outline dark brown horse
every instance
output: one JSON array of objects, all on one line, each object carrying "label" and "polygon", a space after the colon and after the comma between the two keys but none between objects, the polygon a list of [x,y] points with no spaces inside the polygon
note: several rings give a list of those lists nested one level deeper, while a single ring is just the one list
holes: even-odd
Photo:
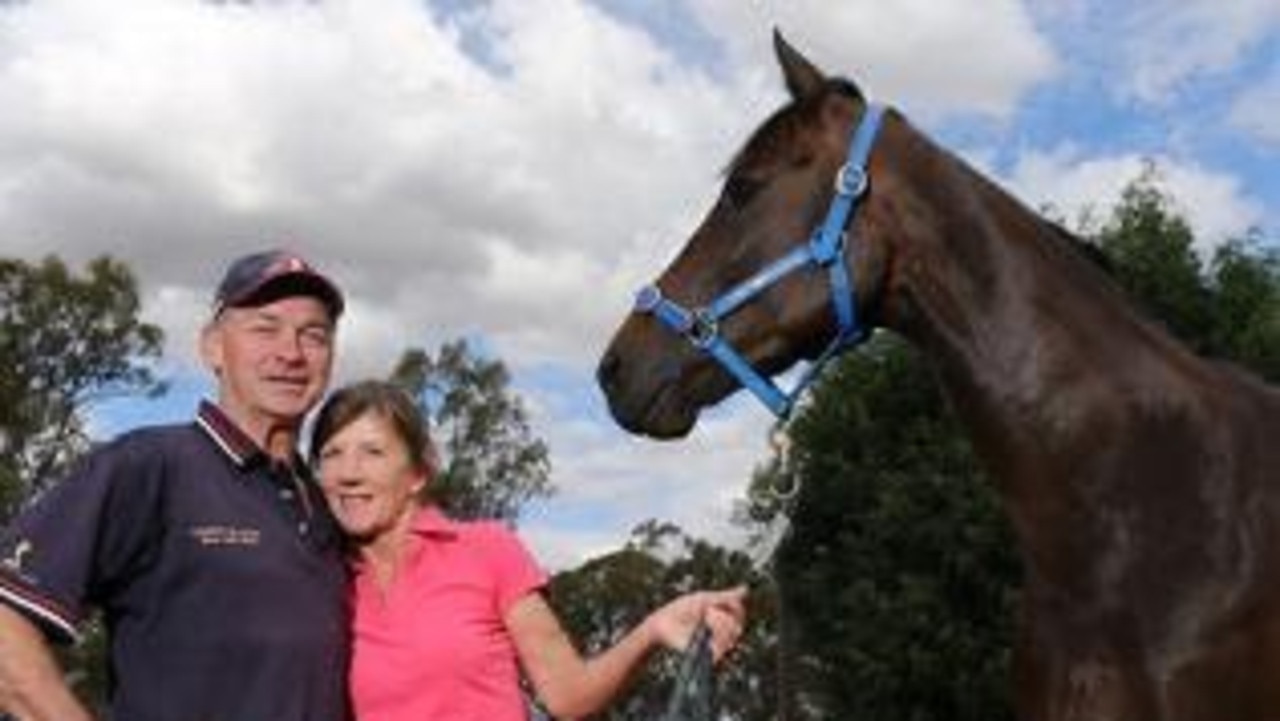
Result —
[{"label": "dark brown horse", "polygon": [[[1000,493],[1018,539],[1026,576],[1015,668],[1016,708],[1022,719],[1065,721],[1147,720],[1258,721],[1280,719],[1280,393],[1245,375],[1194,355],[1134,309],[1061,228],[1043,219],[889,110],[869,158],[869,187],[851,222],[845,252],[863,318],[903,335],[931,360]],[[792,99],[754,133],[727,173],[722,197],[657,284],[663,296],[691,308],[704,304],[810,237],[833,196],[831,180],[845,160],[848,140],[869,106],[851,82],[829,79],[778,37],[777,52]],[[597,373],[616,420],[629,431],[665,438],[684,436],[705,407],[736,391],[740,382],[707,354],[645,312],[625,319]],[[817,353],[834,331],[828,283],[823,273],[796,272],[759,294],[716,330],[763,374],[773,374]]]}]

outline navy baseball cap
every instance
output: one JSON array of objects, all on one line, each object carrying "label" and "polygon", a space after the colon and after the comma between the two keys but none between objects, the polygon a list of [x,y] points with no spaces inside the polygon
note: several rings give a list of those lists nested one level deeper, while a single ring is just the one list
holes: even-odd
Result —
[{"label": "navy baseball cap", "polygon": [[299,256],[287,251],[276,249],[243,256],[229,265],[216,291],[214,302],[215,317],[228,307],[258,307],[287,297],[310,296],[319,300],[326,306],[333,322],[339,318],[344,308],[344,298],[337,285]]}]

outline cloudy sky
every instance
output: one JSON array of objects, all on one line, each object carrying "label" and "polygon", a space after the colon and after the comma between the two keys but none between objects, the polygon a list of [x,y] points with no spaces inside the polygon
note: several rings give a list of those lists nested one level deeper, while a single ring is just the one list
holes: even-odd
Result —
[{"label": "cloudy sky", "polygon": [[1034,206],[1051,204],[1070,218],[1090,207],[1103,212],[1151,158],[1206,245],[1258,228],[1267,239],[1280,234],[1280,3],[1270,0],[343,0],[228,2],[180,0],[0,0],[0,255],[34,259],[53,252],[74,264],[108,253],[133,267],[146,294],[145,316],[167,331],[164,371],[175,391],[161,402],[117,404],[97,410],[97,428],[104,435],[138,423],[183,419],[209,387],[193,358],[194,335],[226,259],[269,245],[293,247],[343,281],[351,303],[341,334],[340,380],[384,373],[401,350],[466,336],[509,365],[539,434],[550,443],[558,496],[529,510],[521,530],[547,565],[559,568],[618,545],[635,524],[652,517],[674,521],[692,533],[721,539],[752,466],[767,457],[767,413],[741,397],[714,411],[688,441],[662,444],[628,437],[612,424],[592,378],[593,365],[634,294],[678,249],[717,191],[718,173],[751,129],[784,99],[769,39],[775,25],[822,68],[854,79]]}]

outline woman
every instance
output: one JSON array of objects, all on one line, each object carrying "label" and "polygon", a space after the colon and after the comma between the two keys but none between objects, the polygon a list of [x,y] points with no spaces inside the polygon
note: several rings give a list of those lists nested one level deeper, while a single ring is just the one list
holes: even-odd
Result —
[{"label": "woman", "polygon": [[681,649],[704,617],[713,633],[713,649],[718,659],[737,641],[744,615],[744,589],[688,594],[655,611],[611,648],[588,660],[580,656],[541,593],[548,579],[513,533],[497,522],[452,522],[434,505],[417,501],[433,477],[435,459],[426,424],[411,397],[387,382],[368,381],[340,389],[326,402],[316,421],[311,448],[325,496],[354,547],[354,645],[350,683],[355,712],[359,721],[397,721],[404,719],[511,721],[527,718],[519,677],[522,668],[545,707],[556,717],[575,718],[595,713],[609,703],[657,645]]}]

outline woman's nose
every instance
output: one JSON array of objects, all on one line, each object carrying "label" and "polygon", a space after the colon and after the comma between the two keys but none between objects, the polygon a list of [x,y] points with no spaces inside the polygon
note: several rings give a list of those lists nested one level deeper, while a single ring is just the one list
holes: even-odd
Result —
[{"label": "woman's nose", "polygon": [[333,486],[348,486],[359,482],[359,473],[357,465],[345,459],[330,459],[322,462],[317,470],[317,477],[321,484]]}]

